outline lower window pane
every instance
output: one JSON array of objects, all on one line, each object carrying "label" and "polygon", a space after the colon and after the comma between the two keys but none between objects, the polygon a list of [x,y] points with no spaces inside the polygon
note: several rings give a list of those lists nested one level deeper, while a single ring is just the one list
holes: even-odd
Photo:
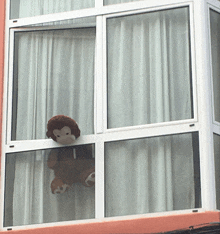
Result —
[{"label": "lower window pane", "polygon": [[[95,218],[95,199],[94,178],[94,168],[95,162],[93,145],[83,145],[85,146],[66,147],[50,150],[42,150],[16,153],[12,154],[7,154],[6,159],[5,199],[4,220],[4,226],[15,226],[53,222]],[[66,184],[61,189],[62,183]],[[52,193],[54,192],[62,192],[60,193]],[[65,187],[67,189],[64,193]],[[60,188],[60,191],[56,190]]]},{"label": "lower window pane", "polygon": [[105,213],[106,217],[139,214],[151,212],[158,212],[196,208],[200,207],[200,177],[198,133],[187,134],[132,140],[106,143],[105,148],[105,202],[106,208]]}]

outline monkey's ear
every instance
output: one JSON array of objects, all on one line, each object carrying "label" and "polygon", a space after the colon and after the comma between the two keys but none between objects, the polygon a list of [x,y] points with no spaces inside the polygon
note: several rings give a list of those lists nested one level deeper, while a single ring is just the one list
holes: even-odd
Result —
[{"label": "monkey's ear", "polygon": [[75,122],[74,128],[72,134],[74,134],[77,139],[80,135],[80,130],[77,123]]},{"label": "monkey's ear", "polygon": [[46,133],[46,134],[49,139],[52,135],[53,134],[51,130],[50,132],[49,129]]}]

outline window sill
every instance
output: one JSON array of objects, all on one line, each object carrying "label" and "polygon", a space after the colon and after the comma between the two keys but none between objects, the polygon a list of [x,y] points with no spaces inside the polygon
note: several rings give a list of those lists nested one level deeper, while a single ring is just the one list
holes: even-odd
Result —
[{"label": "window sill", "polygon": [[95,234],[112,233],[157,233],[187,228],[191,226],[194,226],[202,224],[206,224],[210,222],[220,222],[220,211],[198,211],[200,212],[185,213],[173,214],[173,212],[167,213],[166,214],[162,213],[159,217],[145,215],[137,217],[133,216],[127,219],[123,218],[109,218],[97,220],[92,220],[86,223],[71,224],[65,225],[61,225],[46,227],[35,227],[33,226],[20,229],[14,228],[1,231],[1,234],[10,232],[18,234],[38,234],[42,233],[49,234],[63,233],[67,234],[78,233],[76,234],[93,233]]}]

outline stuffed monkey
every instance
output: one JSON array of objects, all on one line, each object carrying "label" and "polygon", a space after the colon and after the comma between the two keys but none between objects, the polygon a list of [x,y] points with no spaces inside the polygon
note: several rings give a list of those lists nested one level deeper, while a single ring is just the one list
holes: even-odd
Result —
[{"label": "stuffed monkey", "polygon": [[[52,193],[63,193],[68,190],[73,183],[80,183],[87,187],[92,187],[95,183],[95,161],[92,157],[92,145],[82,145],[80,146],[70,147],[68,146],[55,149],[52,149],[49,155],[47,163],[48,167],[54,170],[55,178],[51,183],[51,187]],[[47,127],[47,131],[46,135],[51,138],[55,141],[63,145],[68,145],[73,143],[80,135],[80,130],[76,122],[72,119],[66,116],[62,115],[58,115],[51,118],[48,122]]]}]

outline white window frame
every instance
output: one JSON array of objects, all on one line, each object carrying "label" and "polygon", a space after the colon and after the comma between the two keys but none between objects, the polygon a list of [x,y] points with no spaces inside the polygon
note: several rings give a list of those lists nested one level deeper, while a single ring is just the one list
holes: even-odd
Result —
[{"label": "white window frame", "polygon": [[[213,132],[220,132],[220,127],[213,123],[213,106],[211,89],[212,85],[209,78],[211,73],[210,43],[210,39],[207,32],[209,26],[208,17],[208,11],[210,7],[216,6],[220,8],[219,0],[159,0],[155,2],[154,0],[146,0],[126,3],[114,5],[103,6],[102,0],[95,0],[95,8],[50,14],[18,19],[9,19],[9,4],[10,0],[7,0],[6,28],[5,33],[5,58],[4,91],[2,141],[2,168],[1,189],[2,193],[1,206],[1,215],[0,228],[3,228],[4,204],[4,186],[5,164],[5,154],[8,153],[51,148],[57,147],[57,144],[50,139],[31,140],[23,141],[11,141],[10,134],[7,137],[5,133],[10,132],[10,122],[11,108],[10,104],[12,97],[13,59],[13,37],[14,33],[20,30],[24,31],[27,29],[20,27],[27,27],[36,24],[47,22],[96,16],[96,51],[95,74],[95,89],[94,124],[95,132],[91,135],[82,136],[76,141],[75,145],[95,143],[95,149],[96,180],[95,197],[96,201],[95,206],[96,210],[95,215],[96,219],[100,219],[105,217],[104,212],[104,146],[105,142],[143,138],[176,134],[199,132],[200,150],[201,189],[202,203],[202,208],[197,210],[216,210],[215,190],[214,160],[213,145]],[[106,20],[111,17],[163,10],[182,7],[189,6],[190,26],[190,36],[192,76],[192,84],[193,108],[194,118],[184,120],[111,129],[107,129],[107,97],[106,82],[107,78],[106,65],[107,60],[106,55]],[[183,212],[189,213],[193,210],[187,210],[185,211],[173,211],[170,213],[178,213]],[[50,226],[55,224],[39,224],[39,226]],[[70,221],[73,223],[86,222],[88,221]],[[152,216],[152,214],[147,214],[144,216]],[[153,214],[157,216],[162,214]]]}]

